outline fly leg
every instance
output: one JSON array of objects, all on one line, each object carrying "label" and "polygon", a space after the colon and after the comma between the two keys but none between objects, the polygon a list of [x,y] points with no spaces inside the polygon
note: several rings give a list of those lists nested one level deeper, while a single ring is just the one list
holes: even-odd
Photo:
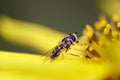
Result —
[{"label": "fly leg", "polygon": [[70,46],[66,46],[66,49],[65,54],[70,48]]},{"label": "fly leg", "polygon": [[[74,56],[79,57],[79,55],[70,53],[67,54]],[[70,46],[66,46],[66,49],[65,54],[70,48],[71,50]],[[81,50],[78,49],[72,48],[79,51]]]},{"label": "fly leg", "polygon": [[[66,47],[66,49],[65,53],[70,49],[72,49],[70,47]],[[78,56],[80,56],[75,54],[70,53],[68,53],[69,55]]]},{"label": "fly leg", "polygon": [[62,54],[62,61],[64,58],[63,52],[62,51],[61,56]]},{"label": "fly leg", "polygon": [[69,53],[67,54],[78,57],[80,56],[75,54]]},{"label": "fly leg", "polygon": [[[66,46],[66,50],[65,53],[70,49],[71,49],[69,45],[67,48]],[[72,49],[79,51],[80,51],[82,50],[76,49],[72,47]]]}]

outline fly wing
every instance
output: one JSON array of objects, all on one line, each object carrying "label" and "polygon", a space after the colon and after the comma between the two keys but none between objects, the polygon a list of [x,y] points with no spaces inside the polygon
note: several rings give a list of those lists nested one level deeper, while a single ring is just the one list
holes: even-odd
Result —
[{"label": "fly wing", "polygon": [[45,53],[44,52],[44,56],[43,54],[44,58],[43,63],[47,62],[48,60],[52,60],[50,57],[50,56],[52,53],[52,52],[55,48],[55,47],[59,46],[62,41],[59,41],[59,42],[56,46]]},{"label": "fly wing", "polygon": [[45,57],[49,56],[50,56],[50,55],[54,49],[53,47],[52,49],[51,49],[43,54],[43,56],[47,56]]},{"label": "fly wing", "polygon": [[55,48],[55,47],[60,46],[58,45],[62,42],[59,42],[56,46],[47,51],[48,52],[43,53],[43,56],[50,56],[50,55]]},{"label": "fly wing", "polygon": [[51,62],[52,58],[50,58],[50,57],[52,53],[55,48],[55,47],[59,46],[58,45],[56,46],[45,53],[44,52],[43,59],[44,57],[43,62],[44,63],[50,60]]}]

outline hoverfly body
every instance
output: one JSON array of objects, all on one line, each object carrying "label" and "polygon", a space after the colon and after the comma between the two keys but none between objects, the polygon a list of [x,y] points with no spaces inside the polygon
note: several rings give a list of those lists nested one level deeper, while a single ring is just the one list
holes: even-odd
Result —
[{"label": "hoverfly body", "polygon": [[56,58],[60,55],[60,52],[64,49],[65,49],[65,53],[70,49],[71,45],[75,44],[73,43],[78,43],[78,39],[76,33],[77,35],[76,31],[75,33],[70,33],[65,37],[61,40],[61,41],[52,51],[50,55],[49,56],[51,60],[52,58],[52,60]]}]

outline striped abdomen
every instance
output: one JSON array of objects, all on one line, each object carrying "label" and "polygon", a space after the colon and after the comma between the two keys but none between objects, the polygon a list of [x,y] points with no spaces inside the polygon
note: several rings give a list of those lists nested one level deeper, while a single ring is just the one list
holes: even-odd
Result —
[{"label": "striped abdomen", "polygon": [[62,48],[63,47],[58,46],[51,52],[53,53],[49,56],[52,58],[58,57]]}]

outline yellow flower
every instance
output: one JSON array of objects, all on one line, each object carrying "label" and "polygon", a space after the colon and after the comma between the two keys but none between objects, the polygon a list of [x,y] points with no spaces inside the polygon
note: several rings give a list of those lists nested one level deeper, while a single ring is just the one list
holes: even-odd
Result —
[{"label": "yellow flower", "polygon": [[[115,15],[115,16],[112,17],[112,23],[109,23],[103,15],[101,16],[100,16],[99,20],[95,22],[94,27],[95,25],[95,29],[93,29],[90,25],[86,25],[86,27],[83,31],[83,35],[79,38],[79,43],[72,46],[70,50],[69,50],[65,55],[64,50],[58,58],[51,62],[49,58],[50,57],[42,56],[43,55],[25,54],[27,53],[22,54],[18,52],[14,52],[0,51],[0,79],[3,80],[55,80],[105,80],[117,80],[119,79],[120,71],[120,64],[119,60],[120,54],[119,50],[120,48],[120,41],[119,43],[120,36],[119,29],[120,31],[120,26],[119,17]],[[13,43],[30,47],[38,51],[44,53],[57,45],[60,40],[65,37],[65,34],[61,32],[50,29],[42,25],[32,23],[28,22],[25,22],[17,20],[4,16],[3,15],[0,19],[0,35],[6,40]],[[70,55],[69,53],[70,53],[74,54],[79,56]]]},{"label": "yellow flower", "polygon": [[114,14],[116,14],[120,16],[120,9],[119,11],[120,5],[120,1],[118,0],[99,0],[98,3],[99,8],[103,11],[101,12],[104,12],[108,15],[110,16]]}]

